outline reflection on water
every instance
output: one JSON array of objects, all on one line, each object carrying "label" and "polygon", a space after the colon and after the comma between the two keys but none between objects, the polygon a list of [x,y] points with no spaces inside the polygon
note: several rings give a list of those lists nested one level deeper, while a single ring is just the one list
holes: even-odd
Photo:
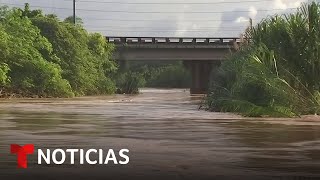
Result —
[{"label": "reflection on water", "polygon": [[[250,119],[231,114],[199,111],[197,107],[202,97],[190,97],[188,91],[179,89],[168,90],[150,89],[144,89],[140,95],[134,96],[119,95],[99,97],[87,97],[71,99],[28,99],[4,100],[0,105],[0,152],[8,153],[0,161],[0,168],[7,171],[15,167],[15,156],[9,156],[8,148],[9,144],[16,143],[20,144],[33,143],[39,148],[52,148],[56,147],[75,148],[126,148],[130,149],[130,165],[121,170],[121,174],[114,170],[114,176],[129,173],[133,176],[148,174],[166,175],[180,179],[229,175],[236,177],[248,176],[274,178],[282,176],[299,177],[320,177],[320,120],[313,117],[301,119]],[[42,167],[36,166],[30,169],[36,170]]]}]

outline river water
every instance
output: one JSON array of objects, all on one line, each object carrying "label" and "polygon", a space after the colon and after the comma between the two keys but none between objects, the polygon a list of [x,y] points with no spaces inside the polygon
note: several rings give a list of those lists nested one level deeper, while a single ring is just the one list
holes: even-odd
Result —
[{"label": "river water", "polygon": [[[209,112],[198,110],[201,97],[190,96],[188,90],[178,89],[163,90],[159,89],[142,89],[141,94],[135,96],[119,95],[96,97],[87,97],[68,99],[23,99],[3,100],[0,104],[0,179],[11,179],[25,177],[36,179],[137,179],[270,179],[315,179],[320,178],[320,119],[313,116],[289,119],[247,118],[232,114]],[[87,149],[91,148],[116,149],[126,148],[130,150],[130,163],[126,165],[37,165],[36,155],[29,155],[28,169],[16,169],[16,155],[10,154],[10,144],[30,144],[34,144],[36,148],[60,148],[64,149],[71,148]]]}]

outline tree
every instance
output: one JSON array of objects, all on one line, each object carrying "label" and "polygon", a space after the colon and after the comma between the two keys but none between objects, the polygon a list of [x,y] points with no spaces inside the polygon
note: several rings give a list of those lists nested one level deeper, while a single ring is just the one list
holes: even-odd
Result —
[{"label": "tree", "polygon": [[[68,16],[70,17],[65,18],[64,22],[70,23],[73,24],[74,22],[73,18],[74,20],[73,16]],[[82,25],[83,24],[83,20],[79,17],[76,16],[76,24],[81,24]]]},{"label": "tree", "polygon": [[7,79],[10,79],[10,84],[1,84],[5,86],[6,91],[22,94],[27,96],[29,95],[36,94],[42,96],[72,96],[72,91],[68,82],[61,77],[61,69],[57,64],[47,61],[43,56],[43,54],[47,54],[48,58],[53,59],[57,58],[52,53],[52,47],[48,40],[41,35],[39,29],[32,24],[31,20],[22,16],[22,12],[19,10],[12,10],[6,14],[4,19],[1,23],[2,35],[2,48],[0,48],[0,54],[2,54],[1,65],[1,78],[3,83]]},{"label": "tree", "polygon": [[[46,37],[50,41],[53,46],[53,51],[61,61],[57,62],[63,70],[62,76],[69,81],[74,91],[79,95],[85,95],[105,93],[111,93],[115,88],[111,80],[108,79],[106,75],[116,70],[114,62],[110,60],[112,48],[103,38],[101,35],[95,34],[91,35],[80,25],[75,26],[72,24],[63,22],[59,22],[56,18],[40,17],[32,18],[33,23],[41,30],[42,35]],[[105,90],[106,85],[102,83],[107,83],[110,88]]]},{"label": "tree", "polygon": [[23,96],[28,96],[37,95],[45,97],[49,96],[62,97],[69,97],[74,95],[87,95],[113,93],[115,90],[114,82],[110,79],[110,75],[116,70],[116,65],[111,59],[111,53],[114,47],[107,43],[101,34],[89,34],[80,24],[76,26],[67,22],[63,22],[58,19],[56,15],[45,15],[39,10],[30,10],[29,4],[26,4],[24,9],[9,9],[5,7],[0,7],[0,83],[1,89],[9,93],[19,94]]},{"label": "tree", "polygon": [[38,16],[42,16],[43,14],[41,10],[30,10],[30,6],[29,3],[25,3],[25,5],[24,9],[20,9],[19,7],[19,11],[21,11],[23,17],[24,16],[31,18]]}]

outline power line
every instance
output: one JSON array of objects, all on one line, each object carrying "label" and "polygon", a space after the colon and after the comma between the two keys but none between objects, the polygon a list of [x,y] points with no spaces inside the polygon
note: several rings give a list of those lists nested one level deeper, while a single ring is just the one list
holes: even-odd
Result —
[{"label": "power line", "polygon": [[[170,30],[160,29],[156,29],[154,28],[150,30],[150,29],[146,28],[141,30],[139,29],[136,31],[153,32],[174,32],[179,31],[186,32],[184,31],[191,32],[207,32],[213,30],[226,31],[230,31],[232,32],[237,31],[241,31],[245,30],[245,28],[241,29],[226,29],[222,28],[208,29],[201,29],[185,30],[180,29],[174,30],[175,29]],[[120,29],[114,28],[100,28],[102,29],[98,28],[86,27],[87,29],[102,30],[102,31],[107,30],[118,30],[116,31],[120,30],[127,31],[127,29],[123,29],[119,28]],[[129,33],[132,30],[128,30]],[[136,28],[132,28],[130,29],[134,29]]]},{"label": "power line", "polygon": [[[145,22],[159,22],[163,23],[172,22],[176,22],[176,20],[164,19],[131,19],[109,18],[104,18],[88,17],[84,17],[83,20],[94,21],[115,21],[134,22],[140,22],[138,21]],[[186,18],[188,19],[183,19],[183,22],[196,22],[194,21],[201,22],[234,22],[238,20],[236,19],[223,19],[225,20],[217,19],[207,19],[203,18],[199,19],[194,19]],[[263,19],[266,16],[263,14],[259,14],[254,18],[250,18],[255,21],[259,21]],[[247,20],[241,20],[244,22],[249,22],[249,16],[247,17],[242,16],[243,18],[247,18]],[[258,18],[256,18],[262,16],[264,17]]]},{"label": "power line", "polygon": [[[176,23],[180,20],[176,19],[174,20],[166,19],[126,19],[108,18],[93,18],[89,17],[89,18],[86,17],[82,18],[82,17],[80,18],[84,21],[94,22],[95,21],[105,21],[124,22],[154,22],[164,24]],[[189,19],[185,19],[181,20],[185,23],[187,22],[191,23],[206,22],[222,22],[220,23],[227,22],[235,22],[238,20],[236,19],[228,19],[224,20],[220,19],[191,19],[187,18]],[[244,19],[237,23],[248,23],[250,17],[242,17],[246,19]],[[256,18],[251,20],[255,21],[259,21],[263,19],[264,18]]]},{"label": "power line", "polygon": [[[170,22],[177,22],[173,20],[163,19],[126,19],[108,18],[92,18],[88,17],[90,18],[82,18],[83,20],[98,21],[117,21],[134,22],[140,22],[138,21],[145,22],[149,22],[147,21],[154,22],[161,22],[165,23]],[[192,22],[196,21],[199,22],[233,22],[237,20],[235,19],[222,20],[220,19],[202,19],[204,18],[198,19],[188,19],[190,18],[183,20],[183,22]],[[250,20],[246,21],[244,22],[250,22],[248,21]],[[255,20],[259,20],[257,19],[252,19]]]},{"label": "power line", "polygon": [[[97,18],[85,17],[80,19],[87,21],[112,21],[135,22],[149,22],[166,23],[177,23],[178,19],[173,20],[167,19],[127,19],[109,18]],[[187,18],[189,19],[184,19],[181,21],[186,22],[235,22],[238,20],[236,19],[228,19],[224,20],[220,19],[202,19],[204,18],[198,19],[191,19]],[[247,19],[240,20],[240,22],[249,22],[249,18],[251,17],[242,17]],[[263,19],[264,18],[256,18],[251,20],[258,21],[259,21]]]},{"label": "power line", "polygon": [[[111,32],[115,31],[120,32],[161,32],[165,33],[170,32],[206,32],[210,33],[209,31],[201,30],[145,30],[147,31],[139,30],[131,30],[115,29],[110,30],[94,29],[88,28],[88,30],[104,32]],[[238,32],[241,30],[227,30],[221,29],[221,31],[226,32]]]},{"label": "power line", "polygon": [[200,5],[219,4],[230,4],[247,3],[254,3],[267,2],[271,2],[274,0],[250,0],[236,1],[232,1],[214,2],[125,2],[107,1],[108,2],[102,1],[95,1],[81,0],[77,2],[82,3],[82,2],[87,3],[95,3],[108,4],[112,4],[131,5],[190,5]]},{"label": "power line", "polygon": [[[161,13],[170,14],[207,14],[215,14],[226,13],[243,12],[252,12],[249,10],[244,10],[226,11],[191,11],[185,12],[167,11],[132,11],[114,10],[102,10],[84,9],[76,9],[79,11],[91,11],[96,12],[121,13],[139,14],[163,14]],[[256,11],[275,11],[284,10],[282,9],[261,9],[259,10]],[[288,8],[285,10],[293,10],[298,8]]]},{"label": "power line", "polygon": [[[95,26],[85,25],[86,28],[91,28],[99,30],[110,29],[140,29],[162,31],[168,31],[166,30],[173,31],[178,31],[175,29],[170,29],[163,27],[158,27],[152,26],[154,27],[142,26]],[[191,31],[195,31],[216,30],[214,29],[223,30],[243,30],[249,26],[245,25],[241,25],[239,26],[208,26],[200,27],[192,29],[188,29]],[[184,30],[177,30],[180,31],[186,31]]]},{"label": "power line", "polygon": [[[156,21],[161,22],[165,21],[165,23],[170,22],[168,19],[124,19],[106,18],[82,18],[83,20],[98,21],[117,21],[132,22],[136,21],[137,22],[154,22]],[[193,21],[202,22],[232,22],[236,21],[235,19],[231,20],[227,20],[209,19],[205,19],[201,18],[203,19],[192,19],[182,20],[185,22],[195,22]],[[36,6],[32,6],[35,7],[43,8],[58,9],[63,9],[70,10],[72,9],[66,8],[52,7]],[[25,5],[13,4],[5,3],[8,5],[24,6]],[[170,21],[173,22],[177,22],[175,21]],[[236,12],[238,11],[234,11],[232,12]],[[254,19],[252,20],[256,20],[258,19]],[[243,21],[246,22],[248,21]]]},{"label": "power line", "polygon": [[[159,14],[163,13],[170,14],[182,14],[180,13],[187,14],[214,14],[225,13],[244,12],[252,12],[249,10],[243,10],[225,11],[206,11],[208,12],[202,11],[184,12],[166,11],[132,11],[114,10],[103,10],[85,9],[81,9],[79,8],[76,10],[80,11],[99,12],[117,13],[121,13],[146,14]],[[42,8],[57,9],[68,10],[72,10],[72,8],[55,7],[41,6],[36,6],[30,5],[31,7]],[[266,12],[271,11],[282,11],[285,9],[259,9],[255,11],[259,11]],[[19,4],[4,3],[2,4],[17,6],[24,6]],[[288,8],[284,10],[294,10],[298,8],[296,8]]]},{"label": "power line", "polygon": [[[88,28],[102,29],[115,28],[122,28],[139,29],[151,29],[149,28],[160,30],[169,30],[167,29],[151,27],[137,27],[131,26],[133,27],[126,26],[128,27],[114,26],[109,26],[101,27],[89,26],[85,26]],[[241,26],[237,27],[206,27],[194,29],[192,30],[205,30],[220,29],[225,29],[223,30],[231,29],[229,30],[236,29],[243,29],[249,27],[247,26]]]}]

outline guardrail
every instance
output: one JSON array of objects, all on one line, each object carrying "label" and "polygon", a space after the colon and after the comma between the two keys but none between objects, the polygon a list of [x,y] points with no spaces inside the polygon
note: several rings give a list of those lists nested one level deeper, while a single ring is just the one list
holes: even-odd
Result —
[{"label": "guardrail", "polygon": [[107,41],[113,43],[118,44],[122,44],[126,43],[131,44],[129,43],[140,44],[149,44],[164,43],[162,44],[169,43],[188,43],[199,44],[197,43],[206,44],[221,44],[240,43],[240,38],[233,38],[235,37],[229,38],[192,38],[188,37],[184,38],[178,37],[106,37]]}]

